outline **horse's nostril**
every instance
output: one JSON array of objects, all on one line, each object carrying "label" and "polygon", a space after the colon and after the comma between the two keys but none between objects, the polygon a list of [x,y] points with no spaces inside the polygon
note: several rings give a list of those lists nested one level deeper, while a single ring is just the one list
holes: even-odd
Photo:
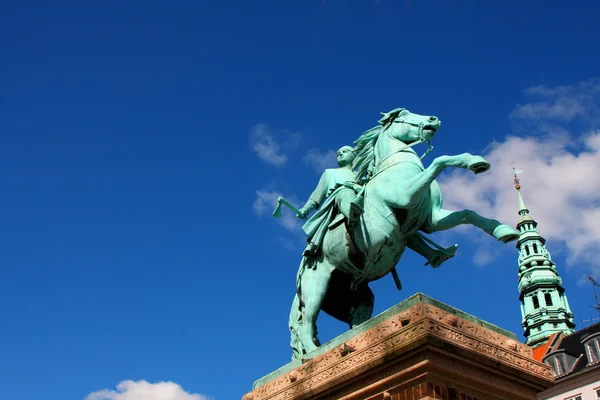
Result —
[{"label": "horse's nostril", "polygon": [[437,117],[433,116],[432,116],[428,119],[431,121],[433,121],[437,120]]}]

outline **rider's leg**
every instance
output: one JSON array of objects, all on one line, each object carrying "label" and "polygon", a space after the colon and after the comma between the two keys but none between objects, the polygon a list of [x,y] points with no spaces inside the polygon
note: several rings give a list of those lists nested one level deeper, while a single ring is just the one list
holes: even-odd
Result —
[{"label": "rider's leg", "polygon": [[340,211],[346,218],[351,228],[355,227],[357,223],[359,218],[363,211],[362,202],[358,201],[356,192],[352,189],[348,188],[345,188],[340,190],[336,197],[336,203]]}]

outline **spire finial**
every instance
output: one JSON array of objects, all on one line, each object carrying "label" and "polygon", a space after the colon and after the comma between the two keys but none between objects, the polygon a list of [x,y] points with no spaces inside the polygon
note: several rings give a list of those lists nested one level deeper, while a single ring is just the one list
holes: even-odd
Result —
[{"label": "spire finial", "polygon": [[521,174],[523,171],[516,169],[516,167],[514,167],[514,162],[512,163],[513,167],[512,169],[513,171],[513,177],[514,177],[513,181],[515,185],[516,190],[519,191],[520,191],[521,187],[520,185],[520,181],[517,175]]},{"label": "spire finial", "polygon": [[519,215],[523,216],[528,214],[530,212],[529,211],[525,205],[524,201],[521,194],[520,189],[521,189],[520,180],[517,176],[523,172],[515,167],[514,166],[514,162],[512,163],[513,167],[513,181],[515,185],[515,189],[517,190],[519,198]]}]

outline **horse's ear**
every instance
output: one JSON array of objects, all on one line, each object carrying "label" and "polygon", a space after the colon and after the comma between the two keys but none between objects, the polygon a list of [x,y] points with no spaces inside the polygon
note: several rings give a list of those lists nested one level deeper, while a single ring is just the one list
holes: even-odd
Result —
[{"label": "horse's ear", "polygon": [[382,117],[378,122],[383,126],[395,120],[400,113],[406,109],[404,108],[397,108],[387,113],[383,113],[381,112]]}]

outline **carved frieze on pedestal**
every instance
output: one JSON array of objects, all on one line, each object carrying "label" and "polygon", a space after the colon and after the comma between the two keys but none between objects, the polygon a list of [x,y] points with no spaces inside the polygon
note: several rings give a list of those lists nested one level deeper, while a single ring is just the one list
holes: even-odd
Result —
[{"label": "carved frieze on pedestal", "polygon": [[421,294],[417,294],[404,302],[327,344],[315,351],[256,382],[253,391],[243,396],[244,400],[277,400],[318,399],[369,400],[384,399],[399,400],[435,399],[446,400],[469,398],[491,400],[509,399],[514,400],[535,399],[535,394],[553,384],[553,375],[549,367],[534,360],[531,348],[518,342],[515,336],[492,325]]}]

